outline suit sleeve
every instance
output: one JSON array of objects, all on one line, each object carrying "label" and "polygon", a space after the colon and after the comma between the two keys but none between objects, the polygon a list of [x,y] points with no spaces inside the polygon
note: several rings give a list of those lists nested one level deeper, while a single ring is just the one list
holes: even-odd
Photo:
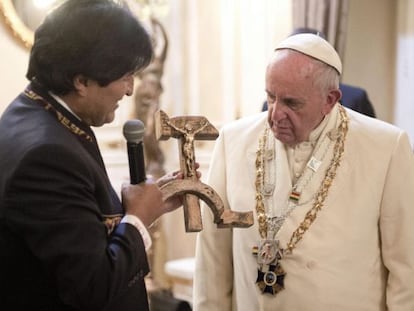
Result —
[{"label": "suit sleeve", "polygon": [[102,187],[98,187],[97,175],[91,165],[93,161],[83,159],[74,151],[61,146],[52,145],[36,148],[25,156],[12,178],[9,187],[6,212],[9,226],[18,236],[22,237],[32,253],[40,261],[52,283],[56,285],[59,296],[65,303],[77,309],[90,310],[102,310],[104,306],[125,293],[139,278],[145,292],[143,278],[148,271],[147,259],[142,239],[137,230],[131,224],[120,224],[109,237],[102,221],[97,197],[108,195]]},{"label": "suit sleeve", "polygon": [[380,227],[382,253],[384,263],[388,271],[388,276],[386,296],[387,305],[389,311],[393,311],[414,310],[414,228],[413,224],[414,216],[414,209],[413,202],[410,196],[414,189],[414,164],[413,153],[406,134],[400,134],[390,160],[386,182],[384,186],[383,199],[381,208]]},{"label": "suit sleeve", "polygon": [[[206,205],[203,205],[202,213],[203,225],[203,230],[198,233],[196,244],[196,258],[194,282],[194,311],[228,311],[232,310],[233,273],[232,260],[232,233],[231,229],[219,229],[213,222],[213,214]],[[229,208],[226,191],[226,157],[224,139],[224,135],[222,132],[217,141],[213,151],[209,174],[207,183],[218,193],[222,200],[225,208]]]}]

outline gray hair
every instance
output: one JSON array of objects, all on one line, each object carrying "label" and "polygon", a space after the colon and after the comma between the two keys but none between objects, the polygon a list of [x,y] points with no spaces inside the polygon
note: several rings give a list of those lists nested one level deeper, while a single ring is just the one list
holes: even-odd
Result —
[{"label": "gray hair", "polygon": [[314,74],[314,78],[313,82],[315,86],[319,88],[322,93],[326,93],[333,89],[339,89],[339,84],[340,76],[337,70],[329,65],[326,64],[318,60],[312,58],[312,62],[315,66]]}]

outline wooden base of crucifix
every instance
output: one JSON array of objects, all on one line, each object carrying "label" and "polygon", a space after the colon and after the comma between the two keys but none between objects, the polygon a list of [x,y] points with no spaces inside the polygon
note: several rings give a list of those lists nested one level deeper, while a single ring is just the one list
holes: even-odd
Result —
[{"label": "wooden base of crucifix", "polygon": [[184,174],[184,179],[170,182],[161,187],[164,200],[165,200],[177,194],[184,194],[184,202],[183,202],[186,232],[197,232],[203,230],[199,200],[203,200],[209,207],[213,213],[215,222],[219,228],[234,227],[250,227],[253,223],[253,212],[236,212],[229,209],[225,209],[221,199],[214,189],[198,180],[195,167],[194,140],[215,140],[218,136],[218,131],[205,117],[199,116],[184,116],[169,118],[164,111],[158,110],[155,114],[155,124],[156,136],[158,140],[167,140],[171,137],[178,139],[179,143],[180,167]]}]

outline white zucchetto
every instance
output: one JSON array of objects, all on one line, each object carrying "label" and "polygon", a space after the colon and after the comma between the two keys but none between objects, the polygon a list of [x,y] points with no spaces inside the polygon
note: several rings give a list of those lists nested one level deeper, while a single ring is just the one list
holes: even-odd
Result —
[{"label": "white zucchetto", "polygon": [[336,69],[340,75],[342,72],[342,63],[340,58],[338,54],[331,44],[321,37],[317,35],[308,33],[302,33],[300,34],[292,35],[283,40],[274,50],[287,49],[291,49],[312,57]]}]

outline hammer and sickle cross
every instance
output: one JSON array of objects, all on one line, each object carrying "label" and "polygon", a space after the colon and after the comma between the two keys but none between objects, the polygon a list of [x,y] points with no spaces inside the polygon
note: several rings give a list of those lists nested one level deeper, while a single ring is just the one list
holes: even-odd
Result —
[{"label": "hammer and sickle cross", "polygon": [[178,139],[179,147],[180,167],[184,175],[183,179],[171,181],[161,187],[164,201],[177,194],[184,194],[184,198],[183,202],[185,223],[186,232],[197,232],[203,230],[199,200],[203,200],[210,208],[214,216],[214,223],[216,223],[218,228],[237,227],[250,227],[253,223],[253,212],[236,212],[229,209],[225,209],[222,200],[213,188],[203,183],[197,178],[195,166],[194,140],[215,140],[218,136],[218,131],[204,116],[182,116],[171,118],[162,110],[158,110],[155,114],[155,124],[156,138],[159,140],[167,140],[171,137]]}]

